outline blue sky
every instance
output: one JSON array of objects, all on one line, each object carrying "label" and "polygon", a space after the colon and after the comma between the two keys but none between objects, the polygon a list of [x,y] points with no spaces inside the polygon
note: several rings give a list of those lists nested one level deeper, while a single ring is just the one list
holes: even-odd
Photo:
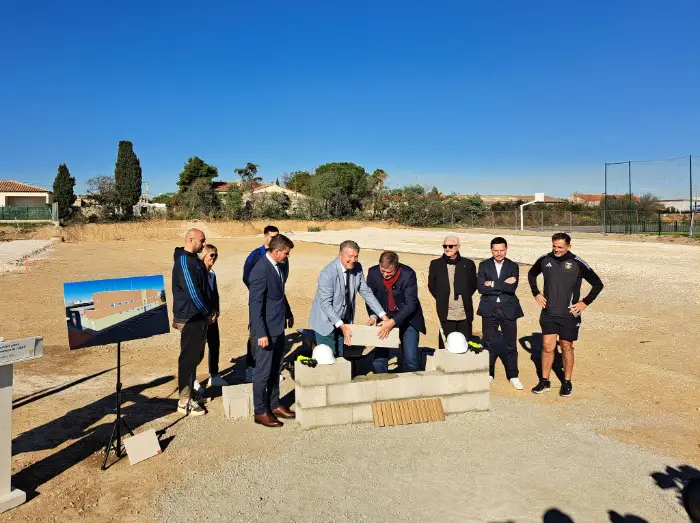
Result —
[{"label": "blue sky", "polygon": [[354,1],[270,1],[264,2],[112,2],[5,2],[0,9],[0,115],[0,178],[51,186],[59,163],[66,162],[83,192],[87,177],[113,173],[118,140],[132,140],[153,194],[175,190],[177,176],[188,157],[196,155],[217,166],[222,180],[236,179],[233,170],[249,161],[260,164],[260,173],[267,182],[287,171],[310,169],[329,161],[352,161],[368,169],[383,168],[390,174],[389,185],[434,184],[446,192],[569,194],[574,191],[603,192],[603,162],[700,154],[700,3],[696,0],[536,1]]},{"label": "blue sky", "polygon": [[162,274],[161,275],[145,276],[125,278],[97,280],[64,283],[64,303],[67,305],[76,301],[84,302],[88,301],[92,301],[92,297],[95,292],[108,291],[150,289],[155,289],[159,291],[164,290],[164,282]]}]

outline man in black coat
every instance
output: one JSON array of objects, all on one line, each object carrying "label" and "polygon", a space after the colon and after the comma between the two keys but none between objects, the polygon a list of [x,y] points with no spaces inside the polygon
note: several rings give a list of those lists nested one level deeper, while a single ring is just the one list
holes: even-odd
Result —
[{"label": "man in black coat", "polygon": [[[402,361],[402,372],[412,372],[421,370],[422,360],[419,348],[419,333],[426,333],[424,317],[418,297],[418,288],[416,274],[412,268],[399,263],[399,257],[397,253],[390,251],[384,251],[379,258],[379,264],[370,268],[367,277],[367,283],[380,304],[390,318],[379,323],[381,328],[380,337],[385,337],[394,328],[398,326],[403,356]],[[386,348],[375,348],[375,356],[373,362],[373,373],[387,373],[390,349]],[[377,324],[377,317],[367,305],[371,325]]]},{"label": "man in black coat", "polygon": [[[436,308],[445,336],[455,331],[463,333],[468,342],[472,332],[473,310],[472,297],[477,288],[476,267],[472,260],[461,257],[459,250],[460,246],[459,238],[454,235],[449,235],[444,239],[442,247],[444,253],[442,257],[431,261],[429,269],[428,287],[430,292],[436,301]],[[442,350],[444,345],[441,337],[439,337],[439,345]]]},{"label": "man in black coat", "polygon": [[484,345],[490,352],[490,379],[493,381],[497,356],[494,343],[500,326],[504,341],[504,353],[501,358],[506,370],[506,376],[515,389],[522,390],[523,386],[518,377],[517,350],[516,342],[517,338],[517,319],[524,315],[518,299],[515,293],[518,285],[519,277],[519,265],[507,258],[507,241],[501,237],[496,237],[491,242],[492,258],[482,261],[479,265],[477,277],[478,283],[478,290],[481,296],[477,314],[482,317],[482,328]]},{"label": "man in black coat", "polygon": [[267,427],[279,427],[283,425],[278,418],[288,419],[295,418],[295,413],[279,403],[279,381],[285,346],[285,327],[293,327],[293,316],[285,294],[285,281],[281,265],[285,263],[294,243],[284,235],[279,235],[271,240],[268,251],[253,268],[250,275],[249,300],[249,320],[255,343],[255,367],[253,381],[254,411],[254,422]]}]

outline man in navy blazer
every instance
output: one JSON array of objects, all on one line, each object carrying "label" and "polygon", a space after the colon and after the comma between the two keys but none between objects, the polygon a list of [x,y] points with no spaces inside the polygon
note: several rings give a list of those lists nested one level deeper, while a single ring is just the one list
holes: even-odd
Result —
[{"label": "man in navy blazer", "polygon": [[481,296],[477,314],[482,317],[482,328],[484,345],[490,351],[490,379],[494,380],[495,364],[497,357],[493,345],[500,325],[504,340],[505,351],[502,358],[506,371],[506,375],[515,389],[522,390],[523,386],[518,377],[517,350],[516,344],[517,336],[517,319],[524,315],[516,294],[519,278],[519,265],[507,258],[507,241],[501,237],[496,237],[491,242],[492,258],[482,261],[479,265],[477,276],[478,290]]},{"label": "man in navy blazer", "polygon": [[[426,333],[424,317],[418,297],[418,288],[416,274],[413,269],[400,263],[398,254],[392,251],[384,251],[379,257],[379,264],[370,268],[367,277],[367,282],[378,302],[390,318],[379,323],[381,328],[379,337],[386,337],[393,328],[398,327],[401,341],[402,357],[401,367],[403,372],[413,372],[421,370],[421,359],[419,349],[419,333]],[[374,352],[373,373],[387,373],[390,349],[377,347]],[[370,317],[370,325],[376,325],[378,318],[367,305],[367,311]]]},{"label": "man in navy blazer", "polygon": [[278,418],[288,419],[295,418],[295,413],[279,403],[279,383],[281,368],[285,347],[285,327],[293,327],[294,319],[285,294],[285,278],[281,265],[285,263],[294,244],[290,239],[283,235],[279,235],[272,239],[266,253],[253,268],[250,275],[249,300],[249,318],[255,344],[255,358],[256,364],[253,377],[254,421],[266,427],[279,427],[283,425]]}]

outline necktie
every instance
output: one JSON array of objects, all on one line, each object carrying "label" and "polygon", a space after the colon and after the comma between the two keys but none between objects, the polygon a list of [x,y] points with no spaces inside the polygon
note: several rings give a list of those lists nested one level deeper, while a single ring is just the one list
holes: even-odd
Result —
[{"label": "necktie", "polygon": [[345,321],[346,323],[351,321],[353,316],[352,311],[352,306],[350,290],[350,271],[346,269],[345,288],[345,304],[346,308],[345,313]]}]

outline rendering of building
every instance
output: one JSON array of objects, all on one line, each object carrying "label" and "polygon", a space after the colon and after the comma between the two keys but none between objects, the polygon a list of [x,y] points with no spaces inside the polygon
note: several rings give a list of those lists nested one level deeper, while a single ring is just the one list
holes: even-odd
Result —
[{"label": "rendering of building", "polygon": [[99,331],[125,321],[164,304],[159,293],[156,289],[143,289],[139,290],[107,291],[93,294],[93,307],[77,307],[71,311],[74,326],[83,330],[87,329]]}]

